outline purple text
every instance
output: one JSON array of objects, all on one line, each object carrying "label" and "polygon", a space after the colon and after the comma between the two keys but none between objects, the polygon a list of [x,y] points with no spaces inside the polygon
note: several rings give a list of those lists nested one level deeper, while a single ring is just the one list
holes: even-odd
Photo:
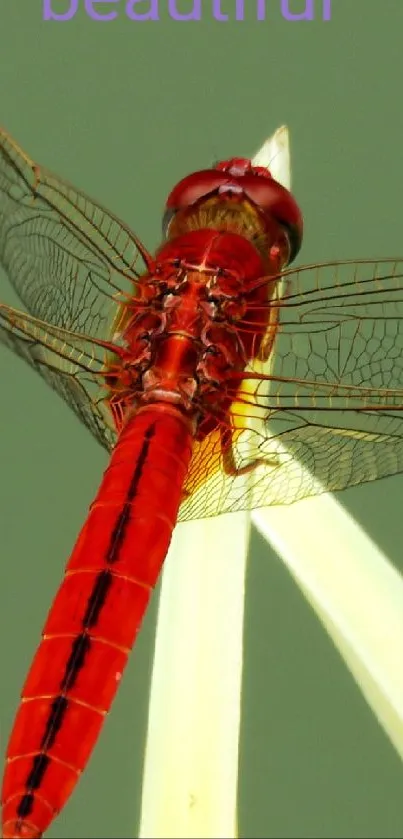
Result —
[{"label": "purple text", "polygon": [[[276,4],[285,20],[294,21],[311,21],[319,18],[325,21],[331,21],[331,0],[270,0],[233,0],[233,15],[222,12],[222,0],[171,0],[43,0],[43,19],[47,21],[67,21],[72,19],[81,7],[92,20],[103,22],[115,20],[123,14],[129,19],[135,21],[159,21],[161,8],[163,4],[170,18],[177,21],[200,21],[202,17],[202,5],[205,14],[208,4],[211,18],[224,23],[231,20],[241,21],[245,20],[247,8],[249,19],[252,13],[257,21],[266,20],[268,10]],[[57,11],[53,10],[56,3],[58,7]],[[295,11],[297,5],[300,11]]]}]

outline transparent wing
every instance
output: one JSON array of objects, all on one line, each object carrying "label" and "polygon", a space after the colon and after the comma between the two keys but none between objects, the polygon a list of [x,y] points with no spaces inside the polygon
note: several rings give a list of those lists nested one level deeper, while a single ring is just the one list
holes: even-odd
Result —
[{"label": "transparent wing", "polygon": [[[181,518],[193,518],[269,504],[285,504],[322,491],[339,489],[402,471],[402,427],[403,384],[402,365],[402,263],[398,260],[330,264],[289,270],[280,278],[260,280],[269,286],[268,302],[251,313],[251,324],[243,324],[246,330],[270,324],[261,352],[261,360],[238,381],[223,382],[233,403],[229,416],[215,417],[220,429],[196,444],[181,510]],[[108,450],[115,436],[104,389],[106,342],[121,302],[134,293],[139,274],[135,264],[140,254],[147,263],[147,254],[131,232],[112,215],[67,184],[35,166],[4,132],[0,132],[0,257],[21,300],[36,319],[1,306],[0,340],[30,363],[67,402]],[[206,416],[213,410],[200,403],[200,412]],[[270,282],[281,289],[281,295],[271,293]]]},{"label": "transparent wing", "polygon": [[66,402],[104,448],[111,450],[115,441],[115,432],[111,414],[106,400],[105,375],[106,352],[110,349],[90,340],[86,337],[42,322],[24,313],[0,304],[0,342],[26,361]]},{"label": "transparent wing", "polygon": [[69,330],[84,333],[90,338],[106,338],[109,334],[120,300],[133,293],[139,273],[143,271],[148,257],[146,250],[130,230],[109,212],[72,186],[33,163],[4,130],[0,130],[0,260],[6,271],[11,284],[27,310],[41,320]]},{"label": "transparent wing", "polygon": [[[224,436],[233,438],[228,450],[223,452],[223,437],[217,432],[197,444],[186,484],[180,519],[186,519],[274,504],[285,504],[326,491],[334,491],[403,471],[403,263],[400,259],[326,264],[288,271],[282,277],[283,291],[281,297],[271,303],[271,310],[277,309],[278,325],[270,356],[247,372],[238,388],[233,387],[232,416],[220,418]],[[267,306],[261,306],[262,324],[268,321]],[[228,452],[231,457],[233,474],[228,474]]]}]

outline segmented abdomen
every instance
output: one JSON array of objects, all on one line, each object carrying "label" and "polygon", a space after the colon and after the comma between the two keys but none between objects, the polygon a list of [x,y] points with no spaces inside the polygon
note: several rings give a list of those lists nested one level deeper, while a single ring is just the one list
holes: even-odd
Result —
[{"label": "segmented abdomen", "polygon": [[91,753],[118,686],[125,664],[168,549],[181,498],[182,488],[191,456],[192,436],[187,420],[174,407],[154,405],[143,409],[129,421],[122,433],[67,566],[65,576],[50,610],[41,641],[23,689],[21,702],[7,750],[7,764],[2,791],[3,813],[3,837],[39,837],[68,798]]}]

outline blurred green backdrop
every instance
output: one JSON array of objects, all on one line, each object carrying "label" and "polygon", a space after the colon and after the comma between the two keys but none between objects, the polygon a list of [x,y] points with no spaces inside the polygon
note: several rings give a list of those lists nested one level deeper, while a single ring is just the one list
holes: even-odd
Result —
[{"label": "blurred green backdrop", "polygon": [[[334,0],[331,22],[316,21],[292,23],[282,19],[279,0],[267,0],[267,21],[256,22],[254,0],[246,0],[248,20],[234,21],[235,0],[222,0],[221,8],[233,19],[223,24],[212,19],[210,0],[203,0],[203,21],[183,24],[169,19],[162,0],[160,22],[133,23],[122,14],[112,23],[95,23],[82,12],[68,23],[44,23],[41,0],[3,0],[0,11],[1,121],[34,158],[60,173],[124,218],[151,248],[159,241],[162,204],[170,188],[182,176],[221,157],[252,153],[265,137],[285,121],[291,129],[294,191],[305,212],[306,236],[300,262],[355,256],[402,255],[402,170],[403,110],[401,104],[403,3],[399,0]],[[242,837],[403,837],[402,773],[400,762],[325,634],[277,557],[255,535],[251,548],[246,623],[246,657],[238,820]],[[21,685],[64,565],[105,466],[106,457],[59,399],[28,369],[4,350],[0,353],[1,409],[0,417],[1,649],[1,736],[4,749]],[[70,802],[48,837],[136,836],[140,801],[142,762],[156,605],[155,597],[117,699],[91,764]],[[343,493],[342,501],[402,570],[402,476]],[[188,12],[191,3],[178,0],[178,10]],[[301,11],[305,3],[294,0],[292,10]],[[111,11],[112,4],[97,4],[99,11]]]}]

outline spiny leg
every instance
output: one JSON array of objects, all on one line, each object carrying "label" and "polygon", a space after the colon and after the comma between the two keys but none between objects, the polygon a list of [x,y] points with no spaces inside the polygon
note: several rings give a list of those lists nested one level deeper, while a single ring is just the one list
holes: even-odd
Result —
[{"label": "spiny leg", "polygon": [[263,465],[267,467],[275,468],[279,466],[279,460],[273,455],[273,459],[265,458],[257,458],[250,463],[242,467],[238,467],[235,462],[232,440],[232,433],[231,429],[220,427],[221,448],[223,469],[226,475],[236,477],[242,476],[253,471],[259,466]]}]

